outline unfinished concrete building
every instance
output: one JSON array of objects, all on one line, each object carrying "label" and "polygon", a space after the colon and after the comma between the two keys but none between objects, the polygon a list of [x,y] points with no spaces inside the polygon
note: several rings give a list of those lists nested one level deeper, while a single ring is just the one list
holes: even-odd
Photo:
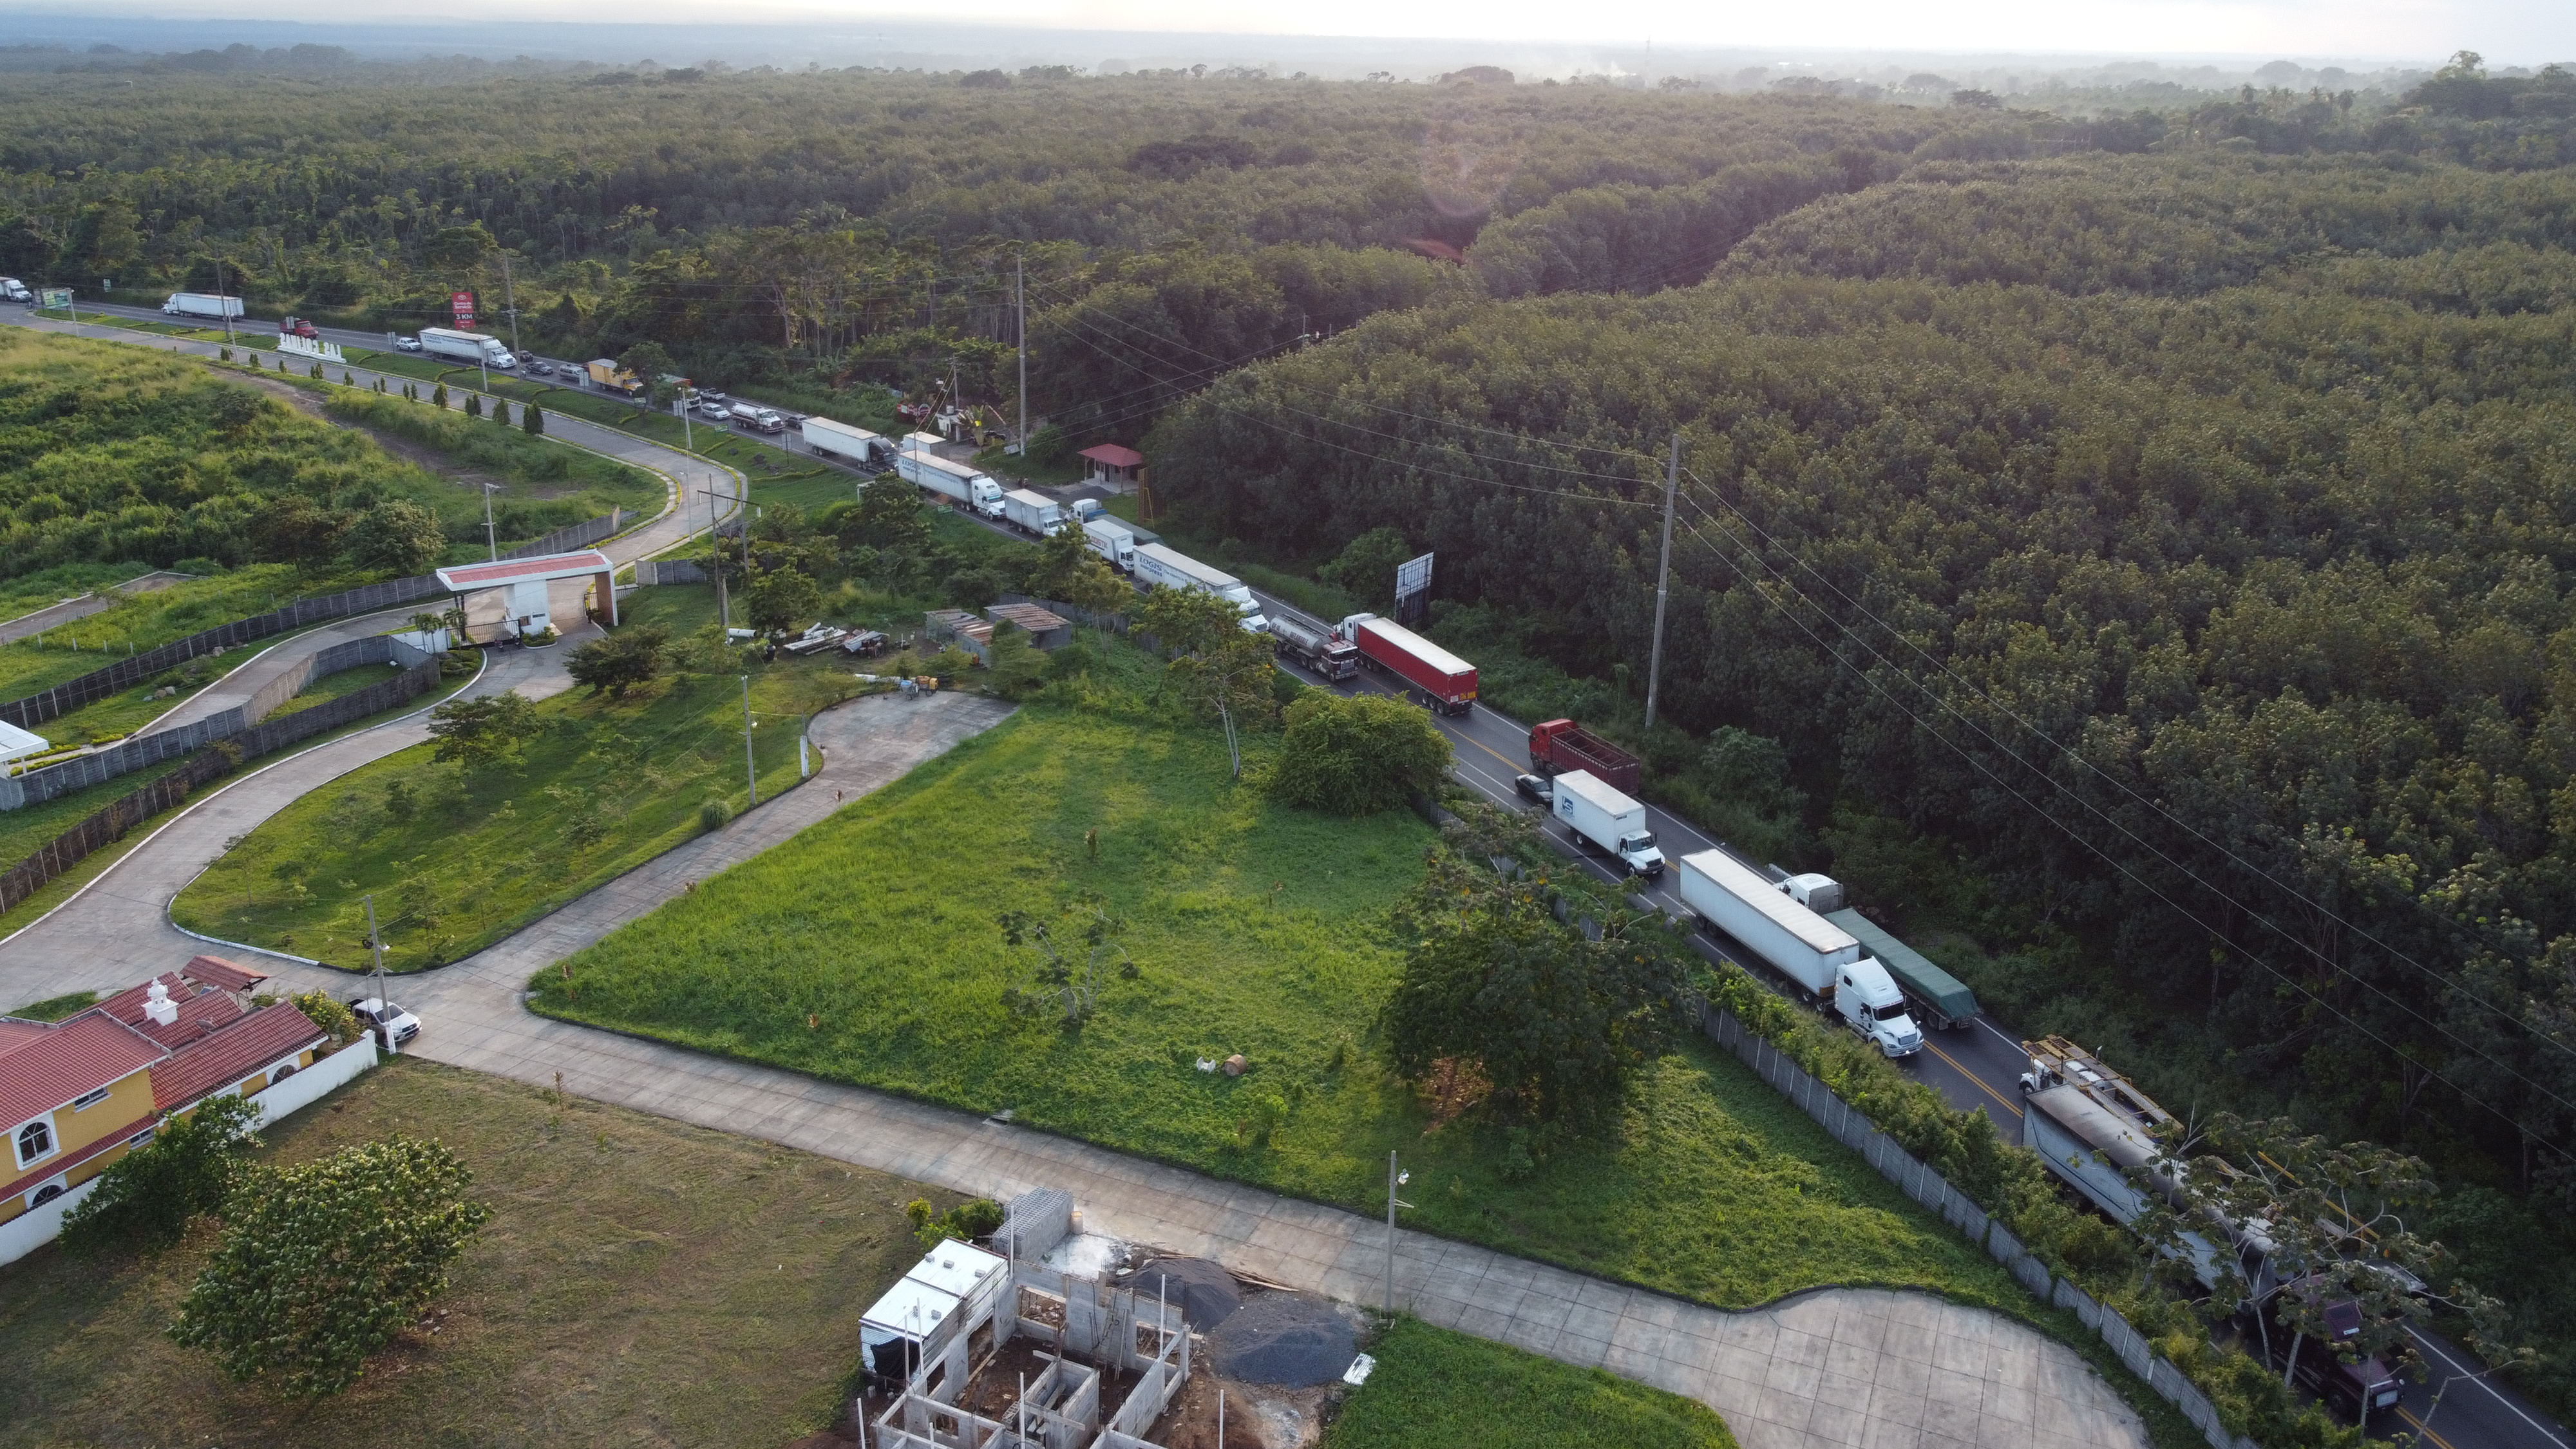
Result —
[{"label": "unfinished concrete building", "polygon": [[[1014,1199],[1003,1229],[991,1239],[1005,1250],[1000,1255],[955,1242],[944,1244],[862,1316],[870,1370],[904,1364],[902,1388],[870,1424],[869,1442],[881,1449],[1161,1449],[1147,1435],[1190,1377],[1191,1343],[1180,1303],[1048,1268],[1039,1260],[1067,1235],[1071,1198],[1062,1192],[1037,1192]],[[992,1381],[1014,1342],[1024,1345],[1008,1382]]]}]

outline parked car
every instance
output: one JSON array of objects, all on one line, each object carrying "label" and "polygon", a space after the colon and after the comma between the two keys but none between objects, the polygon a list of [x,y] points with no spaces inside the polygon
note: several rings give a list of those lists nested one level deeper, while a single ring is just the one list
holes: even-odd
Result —
[{"label": "parked car", "polygon": [[416,335],[405,335],[395,338],[395,346],[398,351],[411,352],[417,353],[423,351],[423,345]]},{"label": "parked car", "polygon": [[349,999],[348,1004],[354,1016],[382,1042],[386,1031],[390,1029],[392,1037],[391,1045],[400,1045],[418,1036],[422,1023],[415,1015],[393,1003],[368,996],[357,996]]},{"label": "parked car", "polygon": [[1552,802],[1554,784],[1546,777],[1522,772],[1515,777],[1515,790],[1523,797],[1537,803],[1548,804]]}]

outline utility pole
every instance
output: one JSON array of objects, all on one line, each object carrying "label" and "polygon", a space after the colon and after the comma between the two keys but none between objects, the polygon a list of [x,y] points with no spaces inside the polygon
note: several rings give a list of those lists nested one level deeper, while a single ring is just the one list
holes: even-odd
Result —
[{"label": "utility pole", "polygon": [[721,495],[711,490],[698,490],[710,500],[710,569],[714,574],[719,596],[720,622],[725,628],[730,629],[729,605],[726,586],[722,569],[716,504]]},{"label": "utility pole", "polygon": [[512,353],[517,354],[521,346],[517,329],[511,254],[505,251],[500,254],[505,276],[505,314],[510,318]]},{"label": "utility pole", "polygon": [[393,1014],[385,985],[382,946],[374,911],[372,892],[364,896],[373,969],[378,989],[376,1000],[378,1023],[387,1055],[396,1054],[395,1035],[391,1020]]},{"label": "utility pole", "polygon": [[740,676],[743,701],[747,780],[751,807],[758,804],[755,760],[752,739],[752,717],[748,697],[748,674]]},{"label": "utility pole", "polygon": [[497,542],[491,502],[491,494],[498,485],[485,481],[482,486],[486,515],[487,541],[491,561],[497,562]]},{"label": "utility pole", "polygon": [[1650,672],[1644,719],[1645,731],[1650,735],[1654,723],[1659,685],[1660,662],[1667,600],[1675,502],[1677,488],[1680,435],[1678,431],[1671,437],[1653,637],[1650,656]]},{"label": "utility pole", "polygon": [[1394,1308],[1394,1287],[1396,1232],[1396,1214],[1399,1206],[1411,1206],[1401,1203],[1397,1196],[1397,1189],[1409,1181],[1409,1172],[1399,1172],[1397,1165],[1397,1153],[1390,1149],[1389,1157],[1388,1196],[1384,1309],[1391,1314]]},{"label": "utility pole", "polygon": [[1015,298],[1018,316],[1018,400],[1017,439],[1025,473],[1029,444],[1027,398],[1027,366],[1025,292],[1025,260],[1024,253],[1015,260]]},{"label": "utility pole", "polygon": [[232,310],[225,300],[224,273],[224,264],[221,258],[216,257],[218,309],[224,316],[227,345],[235,343]]}]

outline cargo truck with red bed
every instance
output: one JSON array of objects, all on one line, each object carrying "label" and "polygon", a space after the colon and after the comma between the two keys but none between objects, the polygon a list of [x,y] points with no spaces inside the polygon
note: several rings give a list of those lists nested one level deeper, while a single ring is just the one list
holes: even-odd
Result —
[{"label": "cargo truck with red bed", "polygon": [[1477,693],[1477,672],[1475,666],[1408,629],[1375,615],[1362,613],[1346,617],[1336,631],[1357,647],[1364,666],[1390,673],[1423,692],[1434,711],[1458,716],[1470,712]]},{"label": "cargo truck with red bed", "polygon": [[1583,770],[1624,793],[1635,794],[1641,783],[1641,761],[1568,719],[1555,719],[1536,724],[1529,734],[1529,754],[1534,770],[1546,777]]}]

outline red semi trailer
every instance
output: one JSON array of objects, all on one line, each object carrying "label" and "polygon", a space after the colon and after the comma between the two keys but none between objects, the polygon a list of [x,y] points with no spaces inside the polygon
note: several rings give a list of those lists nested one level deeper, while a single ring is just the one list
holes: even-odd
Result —
[{"label": "red semi trailer", "polygon": [[1637,758],[1584,729],[1570,719],[1556,719],[1534,725],[1529,736],[1529,753],[1535,771],[1548,776],[1575,771],[1586,771],[1623,793],[1633,794],[1640,788],[1641,764]]},{"label": "red semi trailer", "polygon": [[1338,632],[1357,646],[1364,665],[1394,675],[1423,692],[1434,710],[1451,716],[1470,712],[1477,692],[1477,671],[1473,665],[1406,628],[1372,614],[1356,614],[1343,619]]}]

